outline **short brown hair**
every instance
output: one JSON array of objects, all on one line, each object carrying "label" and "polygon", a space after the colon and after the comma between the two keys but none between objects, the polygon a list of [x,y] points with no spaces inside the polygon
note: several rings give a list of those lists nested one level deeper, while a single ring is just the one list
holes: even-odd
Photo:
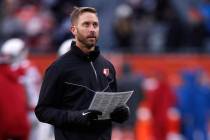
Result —
[{"label": "short brown hair", "polygon": [[95,8],[91,7],[74,7],[74,8],[70,15],[71,17],[71,24],[73,25],[77,22],[78,18],[82,13],[86,12],[95,13],[97,16],[97,12]]}]

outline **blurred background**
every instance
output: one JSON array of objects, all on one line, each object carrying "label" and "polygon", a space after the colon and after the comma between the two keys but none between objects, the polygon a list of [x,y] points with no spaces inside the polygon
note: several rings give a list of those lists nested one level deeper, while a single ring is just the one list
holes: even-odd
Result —
[{"label": "blurred background", "polygon": [[0,140],[16,139],[21,140],[53,140],[53,127],[49,125],[38,122],[33,112],[35,106],[38,98],[43,75],[45,70],[65,49],[61,53],[60,48],[63,46],[70,46],[70,42],[66,42],[73,37],[69,30],[70,24],[70,13],[74,6],[91,6],[97,9],[100,22],[100,36],[98,44],[104,56],[110,60],[114,65],[117,71],[118,86],[119,91],[134,90],[134,94],[128,102],[131,112],[131,117],[124,125],[114,124],[112,140],[210,140],[210,25],[210,0],[109,0],[103,1],[87,0],[2,0],[0,2],[0,121]]}]

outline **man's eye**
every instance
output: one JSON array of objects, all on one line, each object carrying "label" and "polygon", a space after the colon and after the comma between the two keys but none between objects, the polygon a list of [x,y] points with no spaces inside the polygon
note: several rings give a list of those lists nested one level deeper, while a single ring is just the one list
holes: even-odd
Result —
[{"label": "man's eye", "polygon": [[95,28],[98,27],[98,23],[94,23],[93,25]]},{"label": "man's eye", "polygon": [[86,27],[90,26],[89,25],[89,23],[84,23],[83,25]]}]

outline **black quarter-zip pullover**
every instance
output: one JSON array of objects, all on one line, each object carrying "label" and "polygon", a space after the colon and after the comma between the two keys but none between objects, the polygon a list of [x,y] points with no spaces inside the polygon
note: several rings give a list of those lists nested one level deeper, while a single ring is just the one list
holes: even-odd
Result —
[{"label": "black quarter-zip pullover", "polygon": [[[55,129],[55,139],[58,140],[111,140],[111,120],[96,121],[89,126],[79,126],[74,124],[75,117],[77,112],[88,108],[96,91],[114,92],[117,90],[115,74],[115,70],[112,64],[101,55],[97,46],[94,51],[89,54],[84,53],[76,46],[72,44],[71,50],[62,56],[47,68],[45,74],[41,89],[38,103],[35,109],[36,116],[40,121],[54,125]],[[71,117],[69,120],[69,115]]]}]

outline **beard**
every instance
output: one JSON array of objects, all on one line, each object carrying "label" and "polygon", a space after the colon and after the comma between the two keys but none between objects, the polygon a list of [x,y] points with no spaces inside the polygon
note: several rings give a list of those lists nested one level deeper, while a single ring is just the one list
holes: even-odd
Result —
[{"label": "beard", "polygon": [[89,35],[86,37],[79,32],[79,29],[77,32],[77,37],[78,41],[82,43],[83,44],[85,48],[90,49],[96,46],[96,45],[98,38],[95,33],[93,33]]}]

